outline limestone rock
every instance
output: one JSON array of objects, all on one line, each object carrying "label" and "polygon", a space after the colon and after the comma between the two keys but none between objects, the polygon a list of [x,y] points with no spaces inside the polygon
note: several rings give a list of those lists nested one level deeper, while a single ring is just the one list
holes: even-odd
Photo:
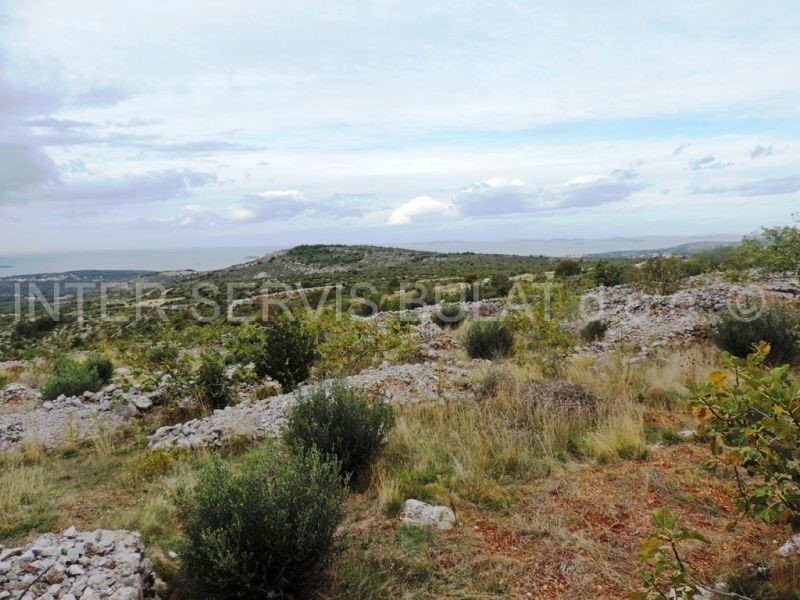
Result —
[{"label": "limestone rock", "polygon": [[413,499],[408,499],[405,503],[401,521],[405,524],[436,527],[442,530],[448,530],[452,528],[456,521],[455,515],[451,509],[445,506],[437,506],[429,504]]}]

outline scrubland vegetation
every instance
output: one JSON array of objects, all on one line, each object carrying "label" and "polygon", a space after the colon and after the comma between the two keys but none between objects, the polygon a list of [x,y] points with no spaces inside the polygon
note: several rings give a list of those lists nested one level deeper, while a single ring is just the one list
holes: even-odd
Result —
[{"label": "scrubland vegetation", "polygon": [[[423,330],[402,312],[380,321],[336,314],[328,304],[316,313],[294,309],[296,318],[276,317],[247,324],[185,321],[184,308],[169,312],[169,324],[143,317],[132,327],[76,327],[69,316],[50,332],[38,326],[16,328],[7,358],[42,356],[41,366],[0,374],[6,382],[38,379],[47,398],[96,390],[112,379],[163,392],[156,410],[117,429],[101,428],[91,441],[65,435],[61,447],[47,451],[33,441],[0,455],[0,544],[26,542],[36,531],[122,527],[141,531],[168,598],[552,598],[691,597],[698,593],[763,600],[796,598],[800,585],[800,557],[777,558],[775,550],[800,524],[800,381],[797,374],[798,306],[781,305],[750,321],[723,317],[702,338],[642,355],[622,344],[600,354],[584,351],[587,344],[602,342],[609,326],[604,320],[576,321],[581,292],[595,285],[634,283],[655,294],[674,293],[690,274],[718,271],[725,279],[744,280],[743,265],[796,271],[797,228],[769,230],[762,240],[689,257],[589,261],[459,255],[434,262],[430,253],[310,245],[239,268],[250,274],[274,266],[278,275],[293,264],[313,265],[302,284],[313,287],[341,278],[365,277],[375,283],[374,304],[392,308],[397,297],[389,284],[426,278],[447,285],[484,280],[482,295],[508,300],[514,308],[493,321],[460,315],[456,298],[447,298],[431,319],[454,346],[436,360],[468,364],[472,385],[458,400],[388,405],[383,397],[350,388],[339,379],[384,363],[399,364],[418,360]],[[302,385],[279,438],[263,442],[239,439],[217,449],[147,449],[148,432],[247,400],[264,402],[279,391],[291,391]],[[447,531],[399,523],[404,502],[410,498],[448,507],[456,514],[457,526]],[[172,282],[167,299],[185,299],[184,281]],[[560,284],[545,294],[536,284],[553,278]],[[213,274],[214,282],[238,275],[232,271]]]}]

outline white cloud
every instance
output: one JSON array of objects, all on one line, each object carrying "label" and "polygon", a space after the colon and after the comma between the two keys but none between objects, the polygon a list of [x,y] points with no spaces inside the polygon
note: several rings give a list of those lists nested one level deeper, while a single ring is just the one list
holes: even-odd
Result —
[{"label": "white cloud", "polygon": [[390,225],[401,225],[408,224],[416,220],[428,218],[435,216],[455,216],[458,212],[454,205],[428,196],[419,196],[409,200],[392,212],[389,219]]}]

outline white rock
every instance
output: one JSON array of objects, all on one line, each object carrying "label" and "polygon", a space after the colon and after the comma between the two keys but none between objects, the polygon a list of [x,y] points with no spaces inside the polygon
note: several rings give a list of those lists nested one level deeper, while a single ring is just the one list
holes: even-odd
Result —
[{"label": "white rock", "polygon": [[456,521],[455,515],[451,509],[445,506],[436,506],[413,499],[408,499],[405,503],[401,521],[405,524],[424,526],[432,526],[444,530],[448,530],[452,528]]},{"label": "white rock", "polygon": [[787,557],[800,554],[800,533],[792,535],[778,550],[777,554],[782,557]]}]

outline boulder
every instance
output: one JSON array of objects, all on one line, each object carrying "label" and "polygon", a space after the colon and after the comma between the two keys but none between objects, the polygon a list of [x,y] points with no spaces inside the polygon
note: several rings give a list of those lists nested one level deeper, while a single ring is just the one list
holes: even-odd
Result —
[{"label": "boulder", "polygon": [[442,530],[449,530],[454,526],[456,519],[454,512],[449,508],[445,506],[437,506],[413,499],[409,499],[405,501],[402,517],[403,524],[435,527]]}]

